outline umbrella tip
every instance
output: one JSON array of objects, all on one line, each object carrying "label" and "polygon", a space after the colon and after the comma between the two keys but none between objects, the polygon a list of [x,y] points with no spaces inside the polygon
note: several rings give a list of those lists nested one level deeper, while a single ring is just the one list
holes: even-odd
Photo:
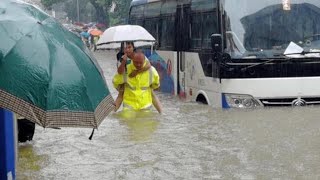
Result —
[{"label": "umbrella tip", "polygon": [[92,139],[94,132],[95,129],[93,128],[92,132],[89,138],[87,139],[91,140],[92,140]]}]

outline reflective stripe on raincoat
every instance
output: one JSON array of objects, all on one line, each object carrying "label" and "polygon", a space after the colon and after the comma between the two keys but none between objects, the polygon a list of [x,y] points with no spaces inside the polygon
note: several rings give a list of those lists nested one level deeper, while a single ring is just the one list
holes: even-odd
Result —
[{"label": "reflective stripe on raincoat", "polygon": [[[125,86],[123,100],[124,107],[127,107],[131,109],[138,110],[145,109],[151,107],[152,103],[152,89],[157,89],[160,85],[159,75],[154,67],[152,67],[147,71],[140,73],[138,73],[135,77],[131,78],[128,75],[133,71],[137,69],[135,67],[132,62],[131,64],[127,65],[127,73],[121,74],[116,74],[113,79],[113,84],[116,89],[119,85],[124,84],[125,84]],[[145,64],[143,65],[146,65],[146,61]]]}]

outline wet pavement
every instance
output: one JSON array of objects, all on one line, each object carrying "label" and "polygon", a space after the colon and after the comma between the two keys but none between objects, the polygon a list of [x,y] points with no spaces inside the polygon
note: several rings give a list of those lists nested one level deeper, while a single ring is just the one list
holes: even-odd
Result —
[{"label": "wet pavement", "polygon": [[[18,179],[33,180],[59,180],[64,179],[73,180],[138,179],[257,179],[319,179],[320,175],[320,134],[319,107],[297,108],[284,108],[245,110],[230,110],[214,109],[208,106],[189,102],[184,102],[171,95],[158,93],[159,97],[163,104],[164,110],[163,115],[158,115],[155,111],[142,114],[124,114],[120,112],[111,114],[101,125],[91,141],[87,139],[93,130],[89,129],[64,128],[60,130],[54,129],[44,129],[37,126],[33,141],[19,145]],[[117,94],[111,83],[111,79],[116,70],[115,53],[103,51],[95,54],[102,68],[112,94],[115,98]]]}]

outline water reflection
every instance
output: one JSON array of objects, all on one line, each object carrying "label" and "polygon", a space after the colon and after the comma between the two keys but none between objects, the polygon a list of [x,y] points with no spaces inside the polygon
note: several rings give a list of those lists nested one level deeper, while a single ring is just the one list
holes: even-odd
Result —
[{"label": "water reflection", "polygon": [[42,167],[43,168],[48,162],[48,156],[46,155],[39,155],[35,152],[34,147],[32,143],[24,143],[19,145],[18,150],[18,156],[17,175],[17,179],[22,180],[32,180],[37,179],[39,178],[38,174]]},{"label": "water reflection", "polygon": [[139,111],[135,111],[126,109],[114,115],[117,119],[119,119],[120,124],[126,126],[128,129],[128,137],[130,141],[145,141],[150,139],[152,135],[156,130],[159,124],[159,122],[157,119],[157,114],[154,112],[149,110]]}]

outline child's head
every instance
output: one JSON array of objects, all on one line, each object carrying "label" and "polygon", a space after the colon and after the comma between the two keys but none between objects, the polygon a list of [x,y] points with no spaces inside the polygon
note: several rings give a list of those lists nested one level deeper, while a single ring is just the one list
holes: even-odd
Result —
[{"label": "child's head", "polygon": [[130,42],[125,42],[124,53],[125,53],[129,56],[133,56],[134,50],[135,49],[134,44],[133,42],[129,41]]}]

